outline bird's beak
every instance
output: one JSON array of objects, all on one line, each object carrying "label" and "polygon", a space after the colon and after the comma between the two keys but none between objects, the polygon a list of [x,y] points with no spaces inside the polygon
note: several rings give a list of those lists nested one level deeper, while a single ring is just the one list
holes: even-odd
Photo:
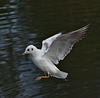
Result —
[{"label": "bird's beak", "polygon": [[22,54],[22,55],[26,55],[28,53],[25,52],[23,53]]}]

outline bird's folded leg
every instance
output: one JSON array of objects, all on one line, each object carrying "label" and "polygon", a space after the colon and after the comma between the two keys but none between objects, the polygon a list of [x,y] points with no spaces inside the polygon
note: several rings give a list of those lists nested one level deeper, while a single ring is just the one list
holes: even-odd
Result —
[{"label": "bird's folded leg", "polygon": [[36,78],[34,81],[41,80],[39,79],[45,78],[49,78],[50,77],[49,73],[48,76],[44,75],[46,76],[41,76]]}]

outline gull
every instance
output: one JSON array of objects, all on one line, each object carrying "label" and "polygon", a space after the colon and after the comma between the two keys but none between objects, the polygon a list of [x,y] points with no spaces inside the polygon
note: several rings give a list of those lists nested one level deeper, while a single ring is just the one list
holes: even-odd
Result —
[{"label": "gull", "polygon": [[62,32],[59,33],[54,35],[55,36],[50,37],[45,40],[42,41],[42,47],[41,49],[37,49],[34,45],[30,45],[26,47],[25,52],[21,55],[29,54],[33,62],[39,69],[43,71],[45,75],[43,76],[38,77],[34,80],[36,81],[39,80],[43,78],[49,78],[50,76],[53,77],[61,79],[68,80],[68,73],[66,72],[64,72],[58,69],[55,65],[57,65],[58,64],[60,60],[62,60],[69,54],[72,49],[73,45],[80,40],[82,40],[82,38],[90,32],[88,32],[89,26],[90,25],[87,25],[77,30],[67,33],[66,31]]}]

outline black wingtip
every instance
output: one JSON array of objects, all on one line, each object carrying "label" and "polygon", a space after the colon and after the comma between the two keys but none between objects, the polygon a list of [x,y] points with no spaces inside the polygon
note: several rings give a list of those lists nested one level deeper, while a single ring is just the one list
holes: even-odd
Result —
[{"label": "black wingtip", "polygon": [[90,22],[88,25],[84,26],[86,28],[87,32],[86,34],[90,33],[89,30],[90,29],[92,24]]},{"label": "black wingtip", "polygon": [[[90,23],[86,25],[82,28],[86,27],[85,28],[89,29],[90,28],[92,24]],[[59,33],[64,34],[68,33],[67,30],[65,30]]]},{"label": "black wingtip", "polygon": [[89,27],[93,24],[90,23],[84,27],[89,28],[91,28]]}]

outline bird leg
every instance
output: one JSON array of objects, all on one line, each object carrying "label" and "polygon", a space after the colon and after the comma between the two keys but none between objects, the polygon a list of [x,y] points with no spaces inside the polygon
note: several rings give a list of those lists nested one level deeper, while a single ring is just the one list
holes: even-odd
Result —
[{"label": "bird leg", "polygon": [[41,80],[39,79],[45,78],[49,78],[50,77],[49,73],[48,76],[44,75],[46,76],[41,76],[36,78],[34,81]]}]

